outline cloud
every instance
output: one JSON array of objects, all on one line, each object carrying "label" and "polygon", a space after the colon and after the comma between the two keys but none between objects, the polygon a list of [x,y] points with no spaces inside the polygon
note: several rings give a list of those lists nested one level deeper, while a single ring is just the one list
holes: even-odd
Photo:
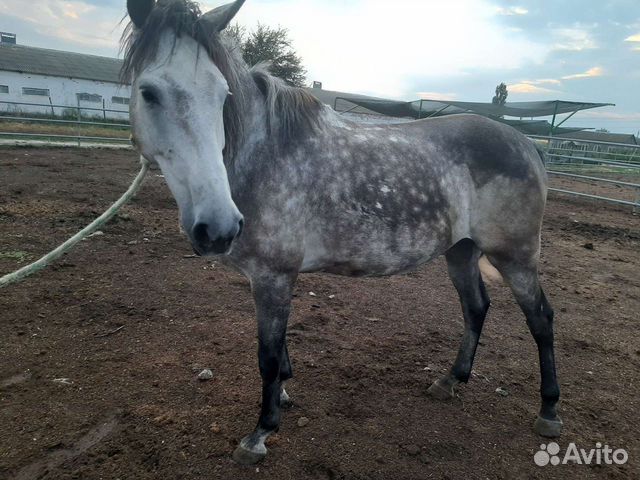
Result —
[{"label": "cloud", "polygon": [[67,17],[77,20],[80,18],[80,15],[75,11],[71,9],[67,8],[65,12],[64,11],[64,16]]},{"label": "cloud", "polygon": [[515,6],[511,7],[497,7],[496,11],[498,15],[511,16],[519,16],[526,15],[530,12],[526,8]]},{"label": "cloud", "polygon": [[557,85],[561,85],[561,81],[556,79],[552,79],[548,78],[549,79],[541,79],[529,81],[525,81],[522,83],[529,83],[535,85],[541,85],[548,84]]},{"label": "cloud", "polygon": [[585,72],[571,75],[563,76],[562,79],[565,80],[569,80],[589,78],[599,77],[604,75],[606,73],[602,67],[593,67]]},{"label": "cloud", "polygon": [[[540,62],[550,49],[540,40],[495,27],[495,5],[489,0],[461,0],[446,2],[427,2],[423,0],[398,0],[392,9],[388,0],[319,1],[315,0],[274,0],[267,2],[253,2],[240,11],[237,22],[251,29],[259,22],[269,25],[283,25],[289,28],[294,47],[303,59],[310,80],[322,81],[326,88],[396,98],[414,98],[419,89],[413,87],[417,78],[424,84],[430,84],[437,79],[459,77],[481,70],[509,71]],[[215,6],[215,1],[207,0],[202,10]],[[415,27],[408,27],[407,18],[416,19]],[[445,19],[455,19],[455,28]]]},{"label": "cloud", "polygon": [[594,49],[598,48],[598,45],[592,37],[591,32],[586,27],[573,27],[571,28],[563,28],[555,29],[554,32],[556,39],[554,46],[554,50],[577,51],[581,51]]},{"label": "cloud", "polygon": [[609,111],[605,110],[589,110],[581,112],[580,115],[585,118],[602,119],[610,120],[620,122],[632,122],[636,123],[640,122],[640,112],[621,113],[619,112]]},{"label": "cloud", "polygon": [[[633,35],[625,39],[625,42],[636,43],[640,43],[640,33]],[[634,45],[632,49],[634,51],[640,51],[640,45]]]},{"label": "cloud", "polygon": [[531,83],[523,82],[508,85],[508,89],[509,93],[532,94],[540,94],[557,93],[553,90],[549,89],[538,86]]},{"label": "cloud", "polygon": [[421,99],[435,100],[452,101],[456,100],[458,96],[454,93],[427,92],[418,92],[418,97]]},{"label": "cloud", "polygon": [[542,85],[562,86],[562,82],[559,80],[551,78],[541,78],[543,79],[531,80],[522,80],[521,82],[508,85],[509,93],[534,94],[540,94],[559,93],[558,91],[543,87]]},{"label": "cloud", "polygon": [[[29,29],[39,36],[48,37],[57,41],[61,40],[71,44],[67,48],[77,51],[86,51],[92,49],[98,49],[105,53],[110,50],[116,52],[122,27],[117,26],[123,12],[124,1],[115,9],[115,4],[107,2],[101,4],[82,1],[40,0],[31,0],[26,6],[24,0],[3,0],[0,4],[0,16],[6,19],[11,17],[17,24],[20,20],[27,25]],[[33,46],[47,47],[52,48],[48,43]],[[23,41],[21,36],[19,42]]]}]

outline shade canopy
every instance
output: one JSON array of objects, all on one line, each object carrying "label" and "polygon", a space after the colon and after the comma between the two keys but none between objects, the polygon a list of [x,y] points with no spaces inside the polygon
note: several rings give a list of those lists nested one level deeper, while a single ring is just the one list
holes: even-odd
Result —
[{"label": "shade canopy", "polygon": [[494,117],[510,117],[527,118],[546,117],[568,113],[572,113],[593,108],[616,106],[612,103],[568,102],[564,100],[554,100],[539,102],[508,102],[503,105],[496,105],[492,103],[472,102],[458,102],[438,100],[416,100],[412,102],[405,102],[393,100],[373,99],[353,97],[339,98],[345,100],[378,113],[399,117],[425,118],[440,115],[450,115],[454,113],[476,113],[482,115]]},{"label": "shade canopy", "polygon": [[[568,133],[583,130],[582,128],[560,128],[544,120],[521,120],[525,118],[531,118],[572,114],[584,110],[615,105],[607,103],[573,102],[557,100],[551,101],[521,102],[509,102],[503,105],[498,105],[491,103],[432,100],[420,100],[409,102],[380,99],[345,96],[335,100],[345,100],[353,104],[384,115],[395,117],[406,117],[418,119],[462,113],[473,113],[489,117],[500,122],[510,125],[528,134],[541,135],[548,135],[553,130],[554,134]],[[509,120],[503,117],[514,117],[518,118]]]},{"label": "shade canopy", "polygon": [[553,127],[551,123],[545,120],[512,120],[496,117],[489,117],[497,121],[511,126],[528,135],[537,135],[546,136],[550,134],[552,127],[553,129],[553,135],[567,134],[584,130],[584,128],[580,127],[568,128],[570,127]]},{"label": "shade canopy", "polygon": [[343,99],[373,111],[386,115],[403,117],[424,118],[432,116],[447,115],[457,113],[475,113],[486,116],[499,117],[505,116],[523,118],[532,118],[550,116],[576,112],[584,110],[615,105],[608,103],[595,103],[560,101],[562,100],[527,102],[509,102],[504,105],[498,105],[491,103],[446,101],[436,100],[418,100],[411,102],[398,101],[381,99],[371,99],[352,97],[344,97]]}]

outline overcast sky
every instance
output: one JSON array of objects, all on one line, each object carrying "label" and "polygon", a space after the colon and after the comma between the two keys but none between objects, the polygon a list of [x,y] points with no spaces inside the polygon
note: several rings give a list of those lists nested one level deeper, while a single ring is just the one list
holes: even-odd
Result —
[{"label": "overcast sky", "polygon": [[[248,0],[237,18],[241,24],[250,28],[259,23],[287,27],[308,71],[308,79],[323,81],[323,88],[407,100],[419,98],[490,101],[496,84],[503,81],[509,85],[510,101],[545,100],[556,99],[616,103],[616,107],[581,113],[567,124],[632,133],[640,131],[640,10],[638,0],[356,0]],[[118,42],[122,27],[119,23],[125,12],[126,0],[2,0],[0,4],[0,30],[17,33],[20,44],[111,56],[118,55]],[[218,1],[201,1],[204,11],[217,5]]]}]

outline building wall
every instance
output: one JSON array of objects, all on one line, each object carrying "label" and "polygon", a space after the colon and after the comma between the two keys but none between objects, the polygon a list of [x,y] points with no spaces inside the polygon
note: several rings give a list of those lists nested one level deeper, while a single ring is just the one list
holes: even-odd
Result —
[{"label": "building wall", "polygon": [[[82,110],[82,114],[104,118],[104,114],[108,119],[128,119],[128,105],[113,103],[111,97],[130,97],[130,87],[113,83],[29,74],[24,74],[16,72],[0,71],[0,85],[5,85],[9,87],[9,93],[3,93],[0,89],[0,102],[15,102],[35,104],[49,104],[49,98],[45,96],[23,94],[22,87],[45,89],[49,89],[52,104],[73,107],[77,106],[78,102],[76,95],[82,93],[100,95],[104,100],[104,108],[108,110],[118,110],[126,113],[102,112],[103,106],[102,100],[98,103],[86,101],[81,101],[80,106],[88,109]],[[37,113],[52,114],[52,107],[39,107],[24,105],[9,105],[5,103],[0,103],[0,111],[21,111],[25,113]],[[53,108],[55,115],[62,115],[64,108]],[[99,111],[92,111],[87,108],[101,109]]]}]

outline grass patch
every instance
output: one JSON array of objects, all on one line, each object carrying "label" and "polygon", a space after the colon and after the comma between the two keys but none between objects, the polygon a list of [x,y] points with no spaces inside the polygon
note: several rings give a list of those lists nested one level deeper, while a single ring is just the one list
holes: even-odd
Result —
[{"label": "grass patch", "polygon": [[62,135],[92,137],[128,139],[130,135],[130,130],[128,125],[120,126],[114,124],[114,126],[82,125],[38,124],[25,122],[9,121],[0,121],[0,131],[7,133],[13,133],[18,134],[22,133],[33,134],[42,134],[45,138],[47,134],[54,135]]}]

